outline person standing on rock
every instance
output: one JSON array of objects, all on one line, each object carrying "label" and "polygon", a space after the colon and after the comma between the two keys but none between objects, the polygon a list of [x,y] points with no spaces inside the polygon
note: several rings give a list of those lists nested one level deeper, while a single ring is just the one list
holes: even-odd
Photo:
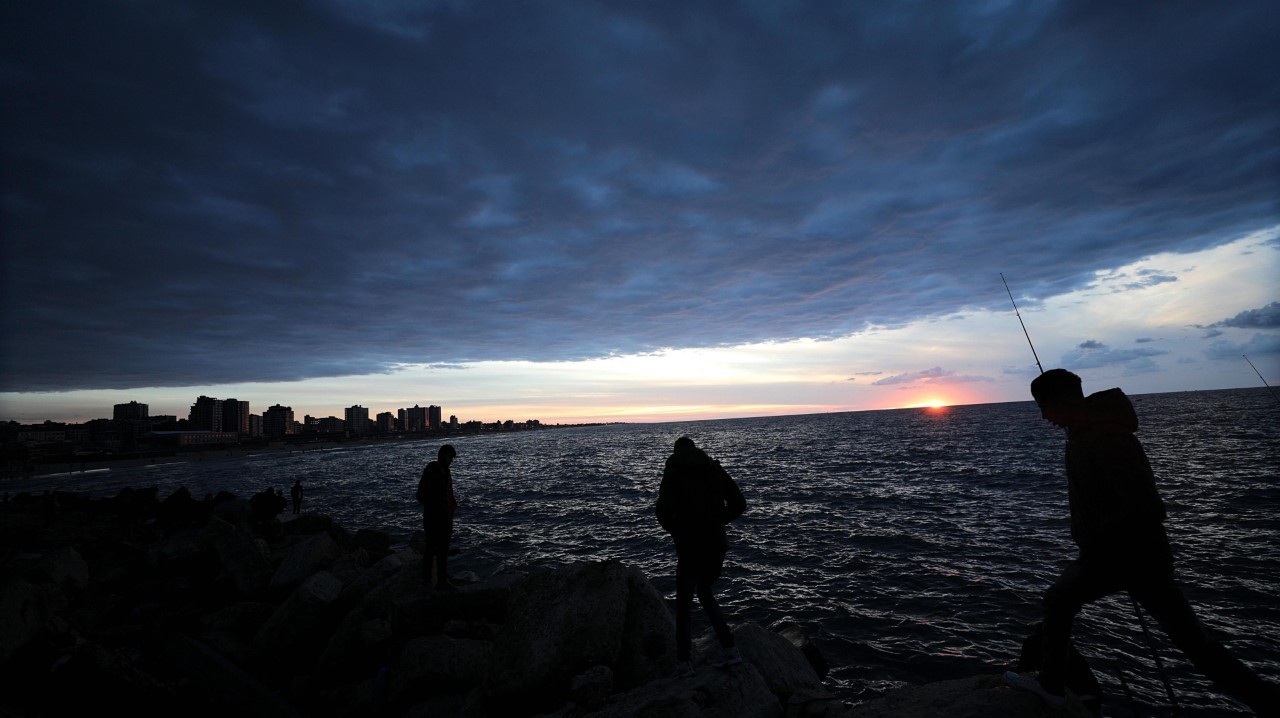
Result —
[{"label": "person standing on rock", "polygon": [[416,499],[422,505],[425,546],[423,557],[423,581],[440,590],[452,590],[457,587],[448,579],[447,560],[449,544],[453,529],[453,517],[458,505],[454,493],[450,466],[457,454],[452,444],[444,444],[439,448],[436,460],[428,463],[423,470],[416,492]]},{"label": "person standing on rock", "polygon": [[678,673],[688,675],[691,671],[691,603],[695,593],[714,629],[724,654],[712,663],[719,668],[741,663],[733,637],[714,595],[713,584],[720,575],[728,546],[725,526],[739,517],[745,510],[745,500],[738,486],[723,467],[685,436],[675,442],[673,453],[666,460],[655,511],[660,525],[672,536],[677,556],[676,576],[677,592],[676,630]]},{"label": "person standing on rock", "polygon": [[293,509],[292,514],[299,515],[303,497],[303,488],[300,480],[295,480],[295,483],[292,485],[290,494],[292,501]]},{"label": "person standing on rock", "polygon": [[1269,684],[1207,634],[1174,579],[1173,554],[1163,525],[1166,515],[1145,450],[1134,435],[1139,423],[1129,398],[1118,387],[1084,396],[1080,377],[1062,368],[1041,373],[1031,384],[1031,392],[1045,420],[1067,430],[1066,465],[1072,538],[1081,551],[1044,595],[1041,668],[1037,677],[1009,671],[1004,678],[1013,686],[1034,692],[1053,707],[1063,705],[1068,684],[1066,667],[1073,619],[1085,605],[1124,590],[1147,610],[1186,657],[1222,691],[1241,700],[1261,716],[1280,716],[1280,690]]}]

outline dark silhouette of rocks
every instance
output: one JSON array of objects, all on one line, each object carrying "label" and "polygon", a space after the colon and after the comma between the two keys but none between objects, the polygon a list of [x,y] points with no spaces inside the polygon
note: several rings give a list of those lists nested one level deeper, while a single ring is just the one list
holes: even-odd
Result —
[{"label": "dark silhouette of rocks", "polygon": [[822,685],[828,664],[797,624],[739,625],[734,633],[744,663],[722,670],[708,665],[717,644],[709,633],[695,647],[693,676],[675,678],[675,623],[665,601],[639,569],[611,560],[530,572],[510,571],[442,593],[423,588],[420,553],[413,548],[393,549],[387,534],[367,529],[351,534],[321,514],[302,514],[282,523],[265,495],[256,504],[224,492],[198,501],[182,488],[161,501],[155,489],[125,490],[110,498],[90,498],[71,493],[20,494],[2,505],[0,532],[0,648],[0,714],[19,716],[71,715],[84,710],[128,711],[131,715],[380,716],[619,718],[634,716],[692,716],[817,718],[944,715],[1046,716],[1036,697],[1007,689],[995,675],[907,689],[858,706],[846,706]]}]

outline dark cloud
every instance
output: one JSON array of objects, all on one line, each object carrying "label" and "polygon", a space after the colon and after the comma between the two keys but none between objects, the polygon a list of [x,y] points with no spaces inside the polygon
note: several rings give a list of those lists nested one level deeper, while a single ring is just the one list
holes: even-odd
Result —
[{"label": "dark cloud", "polygon": [[1211,325],[1213,327],[1223,327],[1253,329],[1275,329],[1280,328],[1280,302],[1272,302],[1264,307],[1243,311],[1231,318],[1222,320]]},{"label": "dark cloud", "polygon": [[[1004,308],[1003,271],[1018,295],[1041,298],[1092,284],[1099,272],[1163,251],[1194,251],[1276,223],[1280,178],[1273,151],[1280,91],[1272,77],[1280,19],[1267,2],[1191,5],[1091,3],[1012,5],[999,9],[910,3],[861,5],[524,3],[176,3],[8,3],[0,13],[0,169],[3,228],[0,391],[57,390],[284,380],[392,371],[396,366],[495,359],[554,360],[803,337],[828,338],[965,309]],[[1126,280],[1129,289],[1177,279],[1154,269]]]},{"label": "dark cloud", "polygon": [[1211,359],[1224,360],[1237,360],[1249,355],[1259,356],[1280,353],[1280,335],[1271,334],[1255,333],[1246,342],[1233,342],[1225,340],[1213,342],[1205,352],[1205,356]]},{"label": "dark cloud", "polygon": [[941,383],[949,384],[992,381],[989,377],[957,375],[954,371],[945,370],[940,367],[933,368],[915,372],[902,373],[872,382],[873,386],[902,385],[911,385]]},{"label": "dark cloud", "polygon": [[1168,354],[1168,351],[1151,348],[1132,348],[1118,349],[1110,348],[1100,342],[1091,340],[1081,343],[1076,349],[1066,352],[1062,357],[1060,365],[1071,370],[1079,370],[1120,365],[1132,373],[1154,371],[1159,368],[1153,358]]}]

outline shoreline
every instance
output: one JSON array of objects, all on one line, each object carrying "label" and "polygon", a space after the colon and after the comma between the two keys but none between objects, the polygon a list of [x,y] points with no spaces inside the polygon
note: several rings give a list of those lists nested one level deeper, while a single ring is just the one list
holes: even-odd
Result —
[{"label": "shoreline", "polygon": [[[110,470],[196,462],[241,459],[263,454],[298,453],[345,448],[353,449],[387,445],[393,443],[419,442],[452,438],[454,435],[415,435],[404,437],[287,443],[275,443],[264,446],[236,446],[228,448],[198,450],[140,457],[32,464],[21,468],[6,467],[0,475],[0,486],[9,481],[19,481],[29,479],[47,479],[62,476],[71,477]],[[478,436],[481,434],[470,434],[465,436]]]}]

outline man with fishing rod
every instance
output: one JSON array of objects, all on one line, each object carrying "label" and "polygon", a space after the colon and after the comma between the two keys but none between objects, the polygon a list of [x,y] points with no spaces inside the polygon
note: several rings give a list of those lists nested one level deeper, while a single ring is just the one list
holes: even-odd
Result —
[{"label": "man with fishing rod", "polygon": [[[1008,672],[1005,679],[1016,687],[1033,691],[1055,707],[1065,702],[1067,663],[1073,619],[1086,604],[1126,590],[1159,624],[1188,659],[1221,690],[1248,705],[1258,716],[1280,716],[1280,690],[1268,683],[1206,633],[1174,579],[1173,556],[1163,524],[1166,514],[1146,452],[1134,434],[1138,426],[1137,414],[1127,396],[1118,387],[1084,396],[1080,377],[1064,369],[1050,369],[1031,382],[1031,392],[1045,420],[1067,430],[1066,463],[1072,538],[1079,548],[1078,558],[1070,563],[1044,595],[1041,666],[1038,676]],[[1172,688],[1165,682],[1172,701]]]}]

